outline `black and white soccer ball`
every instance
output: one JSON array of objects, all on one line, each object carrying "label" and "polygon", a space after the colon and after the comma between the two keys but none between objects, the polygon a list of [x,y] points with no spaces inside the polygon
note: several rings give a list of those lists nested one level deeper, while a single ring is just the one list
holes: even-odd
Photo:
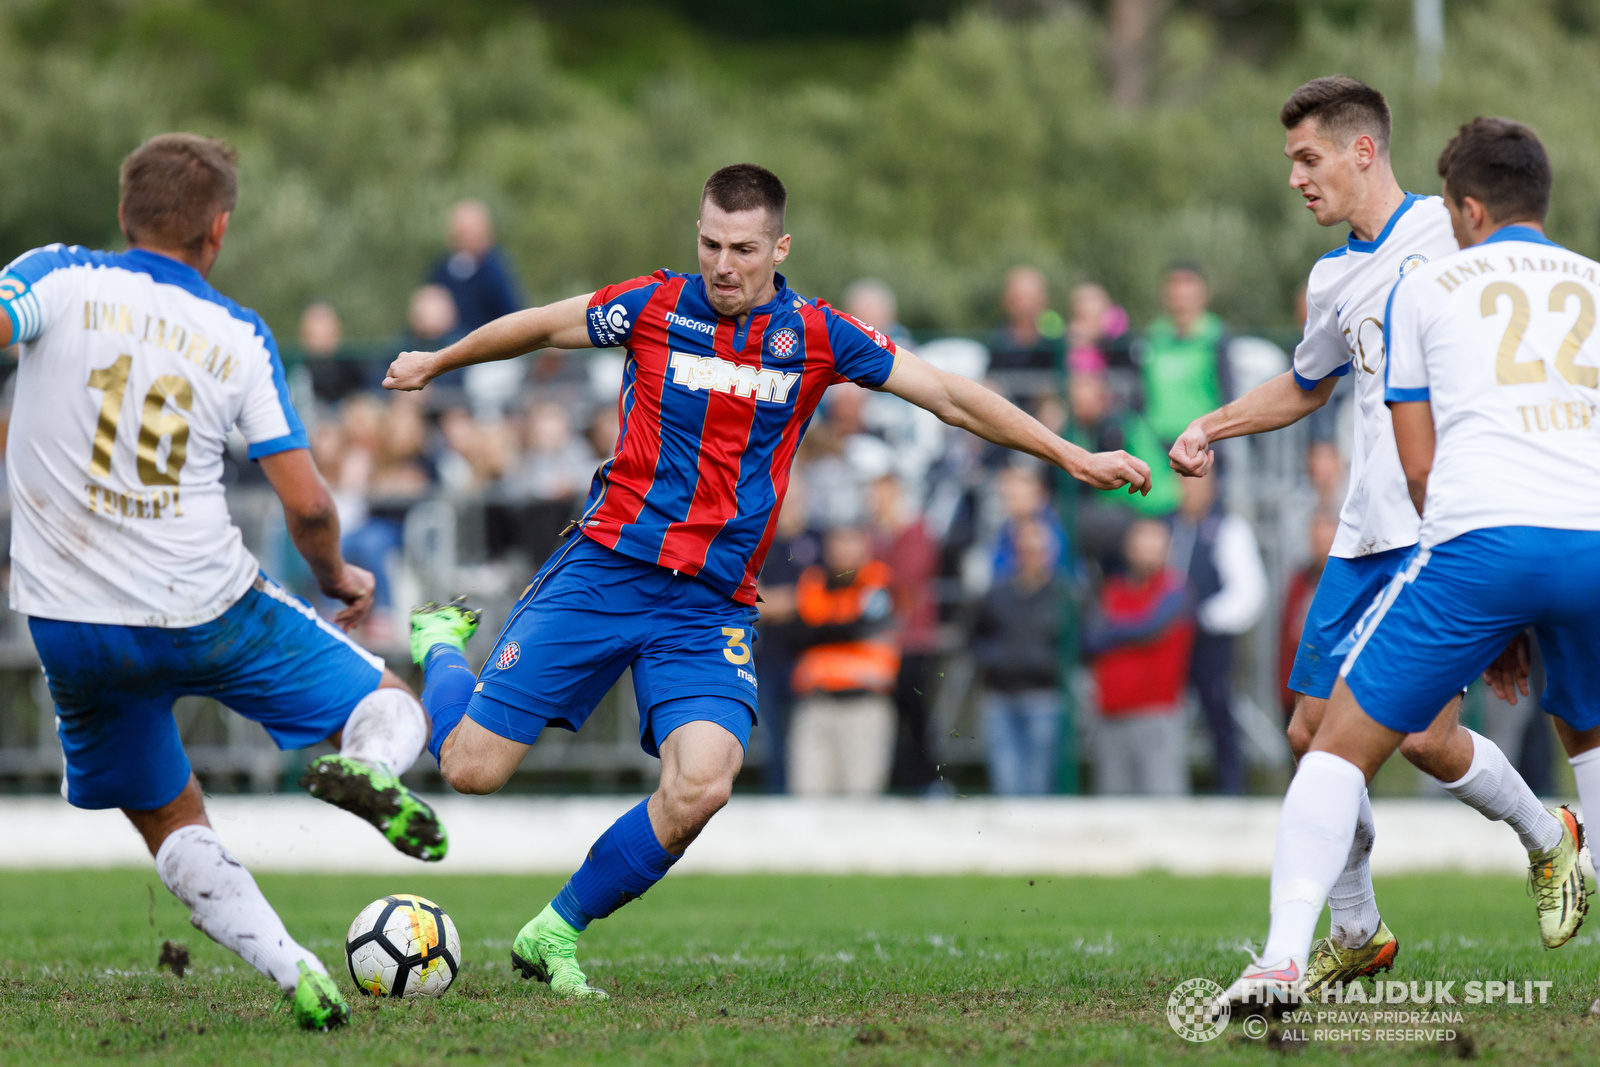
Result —
[{"label": "black and white soccer ball", "polygon": [[460,942],[452,920],[435,903],[414,894],[399,894],[383,897],[364,908],[350,926],[346,941],[346,957],[353,983],[366,995],[406,998],[442,996],[451,985],[459,970],[461,958]]}]

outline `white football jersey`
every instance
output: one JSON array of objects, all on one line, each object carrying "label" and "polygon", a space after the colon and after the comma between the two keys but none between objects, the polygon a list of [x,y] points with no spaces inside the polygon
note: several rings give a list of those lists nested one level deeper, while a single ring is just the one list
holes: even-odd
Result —
[{"label": "white football jersey", "polygon": [[289,400],[284,371],[271,333],[258,315],[216,292],[196,270],[171,258],[140,249],[114,254],[54,244],[23,254],[0,275],[0,305],[12,320],[14,336],[21,344],[5,464],[12,507],[10,605],[22,614],[59,620],[170,628],[196,625],[218,617],[248,590],[259,569],[227,511],[221,479],[225,441],[234,426],[244,435],[252,459],[307,445],[306,434]]},{"label": "white football jersey", "polygon": [[1593,336],[1600,289],[1600,264],[1560,247],[1530,227],[1510,225],[1481,243],[1420,267],[1395,288],[1389,314],[1389,369],[1386,396],[1390,402],[1430,400],[1436,433],[1435,459],[1429,476],[1421,534],[1422,545],[1431,546],[1476,529],[1511,525],[1600,531],[1600,342]]},{"label": "white football jersey", "polygon": [[1326,254],[1312,268],[1306,289],[1307,318],[1303,339],[1295,351],[1293,365],[1296,381],[1308,391],[1324,378],[1354,372],[1355,412],[1349,485],[1331,555],[1348,559],[1416,544],[1419,524],[1398,460],[1389,413],[1384,404],[1384,317],[1387,298],[1397,279],[1415,267],[1458,251],[1442,198],[1408,194],[1375,240],[1368,242],[1349,237],[1346,244]]}]

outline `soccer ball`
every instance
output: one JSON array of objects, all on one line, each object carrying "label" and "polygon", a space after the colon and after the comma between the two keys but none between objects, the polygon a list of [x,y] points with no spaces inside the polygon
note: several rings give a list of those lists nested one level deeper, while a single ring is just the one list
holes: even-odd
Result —
[{"label": "soccer ball", "polygon": [[366,995],[412,998],[440,996],[451,986],[459,970],[461,956],[459,939],[452,920],[435,903],[414,894],[399,894],[383,897],[364,908],[350,926],[346,941],[347,962],[353,982]]}]

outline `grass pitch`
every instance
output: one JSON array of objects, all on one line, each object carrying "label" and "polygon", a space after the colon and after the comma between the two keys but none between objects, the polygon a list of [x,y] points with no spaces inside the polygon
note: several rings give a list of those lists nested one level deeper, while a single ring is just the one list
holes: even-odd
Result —
[{"label": "grass pitch", "polygon": [[[259,881],[292,930],[333,969],[355,1008],[351,1027],[329,1035],[295,1032],[275,987],[197,932],[151,871],[0,873],[7,918],[0,956],[0,1063],[362,1063],[738,1064],[1063,1063],[1276,1063],[1280,1051],[1231,1027],[1209,1044],[1188,1044],[1173,1033],[1164,1017],[1168,993],[1186,978],[1231,979],[1246,960],[1237,946],[1264,933],[1266,888],[1263,879],[1077,878],[669,877],[646,897],[590,928],[581,955],[593,980],[615,997],[603,1005],[566,1003],[515,977],[508,964],[510,938],[560,887],[556,878],[262,876]],[[1380,881],[1385,917],[1405,943],[1393,979],[1470,981],[1554,981],[1547,1004],[1460,1007],[1464,1037],[1454,1042],[1314,1041],[1294,1058],[1306,1063],[1440,1062],[1466,1053],[1494,1063],[1594,1063],[1600,1021],[1588,1018],[1600,956],[1585,932],[1558,953],[1540,949],[1531,904],[1517,880],[1441,875]],[[353,994],[341,954],[344,929],[363,904],[396,890],[423,893],[451,912],[462,938],[465,966],[452,991],[436,1003],[382,1002]],[[155,966],[168,938],[188,945],[193,966],[181,980]]]}]

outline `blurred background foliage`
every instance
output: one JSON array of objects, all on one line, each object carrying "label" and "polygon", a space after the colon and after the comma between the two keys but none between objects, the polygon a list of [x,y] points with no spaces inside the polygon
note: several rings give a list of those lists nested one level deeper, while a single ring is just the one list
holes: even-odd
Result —
[{"label": "blurred background foliage", "polygon": [[[1419,84],[1407,0],[1109,0],[1085,5],[1038,0],[799,0],[773,5],[723,0],[612,4],[524,0],[0,0],[0,258],[55,239],[115,248],[116,163],[144,136],[174,127],[227,136],[243,151],[243,196],[214,282],[286,332],[308,300],[332,300],[356,337],[398,333],[406,294],[442,246],[445,207],[464,194],[488,200],[532,299],[541,302],[663,266],[691,270],[698,186],[714,167],[747,158],[773,167],[791,187],[789,279],[804,292],[830,298],[863,273],[894,285],[909,325],[960,329],[989,325],[1003,269],[1023,261],[1041,266],[1058,286],[1099,279],[1142,321],[1152,313],[1161,266],[1180,255],[1206,265],[1224,313],[1243,325],[1282,326],[1311,261],[1344,235],[1316,227],[1287,186],[1277,108],[1294,85],[1319,74],[1345,71],[1382,87],[1396,110],[1395,166],[1408,189],[1435,192],[1434,158],[1454,126],[1478,113],[1510,114],[1539,128],[1554,155],[1557,179],[1551,234],[1587,255],[1600,254],[1600,140],[1593,135],[1593,103],[1600,93],[1600,0],[1450,0],[1442,81]],[[1149,25],[1127,43],[1129,7]]]}]

